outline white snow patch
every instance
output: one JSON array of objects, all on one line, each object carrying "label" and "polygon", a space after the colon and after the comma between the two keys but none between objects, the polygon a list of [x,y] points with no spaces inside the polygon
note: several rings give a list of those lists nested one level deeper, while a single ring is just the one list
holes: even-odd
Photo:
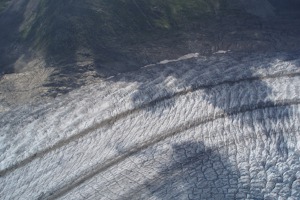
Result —
[{"label": "white snow patch", "polygon": [[220,50],[214,53],[215,54],[224,54],[230,52],[230,50]]},{"label": "white snow patch", "polygon": [[168,64],[168,63],[180,61],[189,59],[194,58],[195,58],[199,57],[199,53],[192,53],[188,54],[178,58],[179,59],[168,60],[164,60],[158,63],[159,64]]},{"label": "white snow patch", "polygon": [[149,64],[144,66],[143,68],[151,67],[156,65],[159,64],[166,64],[179,61],[185,60],[193,58],[195,58],[199,57],[199,53],[189,53],[191,54],[187,54],[176,59],[168,60],[164,60],[159,62],[155,64]]}]

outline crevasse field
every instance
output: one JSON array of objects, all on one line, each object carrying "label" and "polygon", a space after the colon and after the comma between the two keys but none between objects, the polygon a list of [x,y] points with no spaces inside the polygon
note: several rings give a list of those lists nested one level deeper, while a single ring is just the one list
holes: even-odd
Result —
[{"label": "crevasse field", "polygon": [[300,52],[289,52],[248,54],[220,51],[210,56],[193,53],[174,60],[166,60],[156,64],[146,66],[137,71],[120,76],[114,76],[95,84],[90,84],[49,102],[35,105],[24,105],[0,114],[0,199],[174,199],[300,199],[300,107]]}]

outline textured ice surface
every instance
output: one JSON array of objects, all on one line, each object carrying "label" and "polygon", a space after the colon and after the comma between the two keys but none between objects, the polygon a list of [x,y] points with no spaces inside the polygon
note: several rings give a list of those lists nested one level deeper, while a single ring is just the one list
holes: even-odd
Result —
[{"label": "textured ice surface", "polygon": [[194,54],[168,62],[164,62],[92,85],[86,86],[52,102],[33,106],[25,105],[0,115],[0,195],[2,199],[186,199],[300,199],[300,162],[299,158],[300,98],[300,53],[254,54],[249,55],[235,54],[229,52],[206,57]]}]

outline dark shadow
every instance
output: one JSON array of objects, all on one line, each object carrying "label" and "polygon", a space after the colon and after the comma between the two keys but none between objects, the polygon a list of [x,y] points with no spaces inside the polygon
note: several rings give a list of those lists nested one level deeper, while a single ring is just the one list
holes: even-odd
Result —
[{"label": "dark shadow", "polygon": [[[20,18],[25,12],[26,4],[19,14],[9,10],[3,13],[3,19],[0,27],[9,27],[3,34],[1,57],[1,65],[13,72],[12,68],[7,64],[15,62],[18,57],[10,60],[8,54],[2,54],[2,51],[10,52],[9,46],[13,44],[16,39],[25,49],[18,50],[21,54],[25,53],[30,49],[45,56],[46,66],[56,69],[44,86],[48,87],[51,91],[45,95],[55,96],[59,94],[64,94],[85,84],[83,73],[91,71],[97,71],[99,77],[106,77],[130,71],[134,71],[149,63],[158,61],[162,55],[154,56],[139,51],[146,45],[153,46],[151,42],[159,38],[164,34],[166,38],[173,32],[179,30],[179,25],[191,20],[199,19],[197,7],[205,10],[200,13],[204,13],[211,8],[201,1],[191,1],[189,4],[184,1],[162,3],[154,1],[137,1],[133,0],[123,1],[83,1],[77,2],[71,0],[61,1],[51,1],[45,0],[39,2],[34,14],[27,19],[28,25],[22,30],[19,29],[24,18]],[[82,61],[89,60],[93,60],[93,65],[81,67],[77,63],[79,57],[83,57]],[[4,62],[4,58],[10,61]],[[193,12],[189,12],[192,8]],[[7,73],[7,70],[2,72]]]},{"label": "dark shadow", "polygon": [[171,162],[161,162],[161,169],[153,180],[148,180],[143,184],[124,195],[119,199],[149,199],[154,197],[160,199],[214,199],[218,200],[225,199],[234,199],[238,190],[237,186],[239,177],[239,173],[233,165],[229,162],[227,158],[220,155],[217,149],[212,149],[207,147],[201,142],[195,142],[192,141],[179,144],[174,144],[172,148],[173,149],[173,153],[170,158]]},{"label": "dark shadow", "polygon": [[22,42],[19,29],[24,20],[24,14],[26,10],[29,0],[20,0],[17,5],[10,5],[1,12],[0,13],[0,25],[1,29],[0,34],[0,75],[10,73],[14,73],[15,70],[13,65],[20,56],[24,53],[26,48]]},{"label": "dark shadow", "polygon": [[278,9],[276,10],[291,11],[299,11],[300,7],[300,2],[297,0],[282,1],[280,0],[270,0],[270,1],[274,6],[274,7]]}]

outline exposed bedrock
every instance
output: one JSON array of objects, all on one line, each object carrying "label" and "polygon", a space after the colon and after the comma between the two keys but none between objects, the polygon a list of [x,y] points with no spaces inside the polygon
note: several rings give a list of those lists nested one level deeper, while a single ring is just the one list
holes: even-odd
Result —
[{"label": "exposed bedrock", "polygon": [[288,51],[298,51],[300,44],[300,22],[299,2],[295,0],[190,0],[163,1],[151,0],[120,0],[112,1],[100,0],[65,1],[35,0],[1,0],[0,6],[0,113],[22,104],[50,100],[91,83],[99,82],[105,78],[140,69],[144,66],[159,62],[165,59],[175,59],[190,53],[198,53],[207,56],[219,51],[226,51],[250,53],[258,53]]}]

